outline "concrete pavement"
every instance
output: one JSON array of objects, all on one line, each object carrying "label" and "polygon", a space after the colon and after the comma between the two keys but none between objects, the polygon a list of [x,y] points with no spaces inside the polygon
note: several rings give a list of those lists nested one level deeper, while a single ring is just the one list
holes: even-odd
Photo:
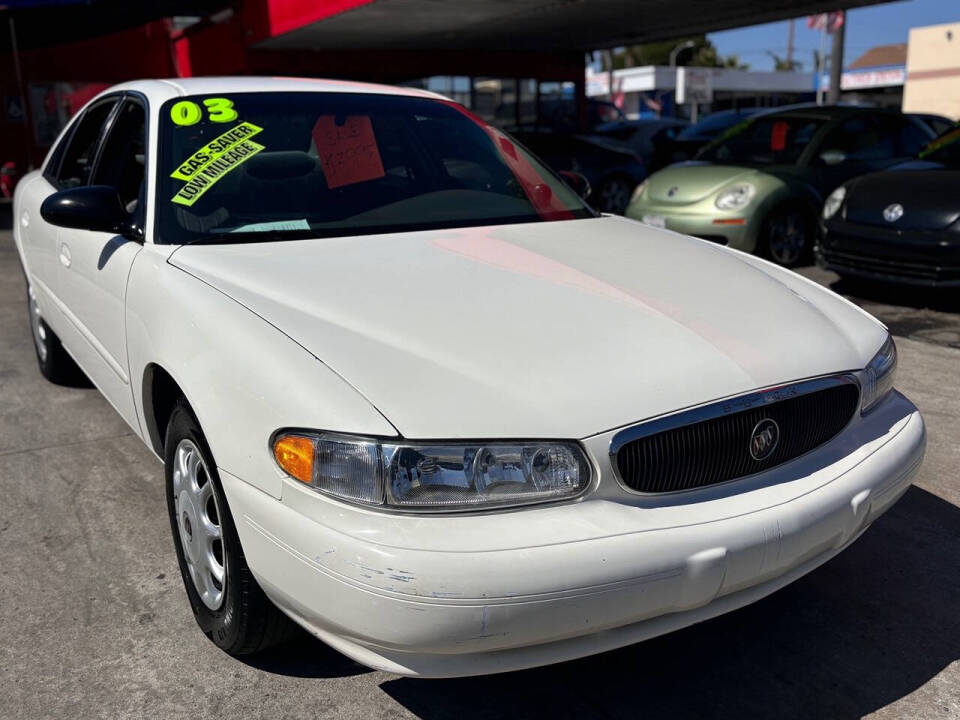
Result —
[{"label": "concrete pavement", "polygon": [[[960,718],[960,350],[949,334],[958,316],[952,312],[890,305],[914,340],[900,339],[899,387],[923,409],[929,428],[928,456],[913,488],[850,549],[810,575],[769,598],[734,613],[640,645],[562,665],[502,676],[442,681],[411,680],[367,670],[307,636],[259,658],[241,661],[223,654],[195,628],[177,570],[163,498],[161,466],[94,389],[54,387],[40,377],[30,340],[23,284],[9,232],[0,232],[0,718],[151,718],[208,717],[287,718],[722,717],[846,718],[876,713],[883,718]],[[924,336],[925,326],[909,331],[911,311],[931,314],[943,333]],[[806,272],[824,283],[834,280],[811,269]]]}]

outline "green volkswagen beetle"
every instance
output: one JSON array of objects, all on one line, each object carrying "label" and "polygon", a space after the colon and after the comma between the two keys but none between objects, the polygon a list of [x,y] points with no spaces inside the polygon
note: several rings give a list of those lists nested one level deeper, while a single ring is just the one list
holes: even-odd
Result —
[{"label": "green volkswagen beetle", "polygon": [[935,134],[921,119],[892,110],[860,107],[808,105],[756,115],[744,121],[701,150],[693,161],[670,166],[650,176],[635,192],[625,215],[643,222],[764,255],[787,267],[808,260],[824,198],[835,188],[854,176],[878,170],[914,156]]}]

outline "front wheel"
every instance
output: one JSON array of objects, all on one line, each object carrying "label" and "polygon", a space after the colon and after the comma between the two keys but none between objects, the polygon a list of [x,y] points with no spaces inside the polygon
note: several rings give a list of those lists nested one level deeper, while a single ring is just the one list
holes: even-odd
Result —
[{"label": "front wheel", "polygon": [[165,458],[166,494],[170,523],[182,578],[196,620],[201,629],[219,647],[231,655],[246,655],[266,649],[291,635],[294,626],[268,599],[250,572],[207,443],[188,405],[182,401],[175,406],[168,424],[165,441]]},{"label": "front wheel", "polygon": [[763,254],[784,267],[794,267],[809,259],[812,249],[812,242],[814,234],[814,225],[808,213],[799,208],[787,208],[773,212],[766,220],[761,230],[760,249]]},{"label": "front wheel", "polygon": [[596,201],[597,209],[605,213],[623,215],[627,208],[635,185],[623,177],[614,177],[601,182],[596,194]]}]

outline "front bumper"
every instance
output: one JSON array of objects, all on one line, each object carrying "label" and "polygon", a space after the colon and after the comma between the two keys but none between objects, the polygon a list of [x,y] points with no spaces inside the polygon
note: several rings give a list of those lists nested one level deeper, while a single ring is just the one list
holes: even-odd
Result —
[{"label": "front bumper", "polygon": [[841,274],[898,283],[930,287],[960,287],[960,234],[954,231],[905,231],[884,227],[854,224],[835,217],[821,226],[821,239],[814,251],[819,266]]},{"label": "front bumper", "polygon": [[[734,214],[718,210],[713,205],[712,196],[708,201],[684,205],[651,202],[642,199],[629,206],[625,216],[643,222],[645,217],[659,217],[664,219],[666,229],[704,239],[747,252],[753,252],[756,247],[760,229],[758,213]],[[742,221],[742,224],[730,224]]]},{"label": "front bumper", "polygon": [[924,454],[925,434],[922,417],[907,399],[895,392],[864,418],[857,417],[845,431],[819,449],[770,471],[729,484],[671,496],[639,496],[618,487],[606,454],[612,432],[584,440],[602,481],[595,492],[583,501],[513,512],[431,517],[377,513],[335,502],[289,482],[281,503],[221,470],[222,479],[250,568],[273,601],[318,637],[363,664],[400,674],[439,677],[501,672],[562,661],[627,645],[698,622],[753,602],[819,566],[852,542],[905,491]]}]

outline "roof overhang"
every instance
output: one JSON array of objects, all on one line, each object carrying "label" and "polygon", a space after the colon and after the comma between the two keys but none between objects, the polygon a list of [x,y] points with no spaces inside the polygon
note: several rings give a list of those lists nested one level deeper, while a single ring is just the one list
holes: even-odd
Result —
[{"label": "roof overhang", "polygon": [[277,50],[388,49],[591,50],[739,27],[847,8],[878,4],[889,0],[711,0],[513,0],[458,0],[449,3],[432,0],[329,0],[311,3],[307,12],[297,0],[265,0],[272,31],[254,47]]}]

